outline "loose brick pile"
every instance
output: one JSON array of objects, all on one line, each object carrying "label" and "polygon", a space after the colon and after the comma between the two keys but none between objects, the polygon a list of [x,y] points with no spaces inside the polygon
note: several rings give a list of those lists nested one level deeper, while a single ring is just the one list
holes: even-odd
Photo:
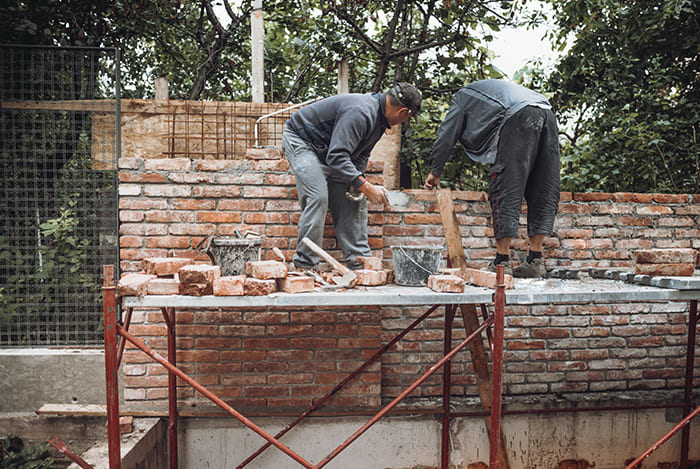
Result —
[{"label": "loose brick pile", "polygon": [[[142,261],[142,272],[127,273],[118,281],[117,292],[121,296],[170,295],[203,296],[207,295],[222,296],[265,296],[276,292],[297,293],[314,291],[315,279],[300,272],[290,272],[284,261],[266,260],[247,262],[245,266],[245,275],[222,276],[219,266],[199,262],[186,258],[149,258]],[[427,287],[437,292],[462,293],[466,283],[492,288],[496,287],[496,274],[474,269],[446,269],[443,273],[429,276],[427,283]],[[382,259],[375,257],[357,257],[362,267],[356,271],[359,286],[380,286],[393,282],[393,270],[382,269]],[[325,282],[332,283],[334,278],[330,272],[321,276]],[[513,277],[506,274],[506,288],[513,288]]]},{"label": "loose brick pile", "polygon": [[[120,296],[172,295],[203,296],[207,295],[222,296],[260,296],[278,292],[295,293],[310,292],[314,290],[315,279],[301,272],[290,272],[284,261],[266,260],[247,262],[245,266],[245,275],[221,276],[221,271],[219,266],[198,262],[188,258],[149,258],[142,261],[142,271],[124,274],[118,283],[117,292]],[[358,285],[367,286],[376,286],[383,285],[393,280],[393,271],[382,269],[382,262],[380,258],[372,257],[359,257],[362,268],[356,271],[359,278]],[[333,273],[326,273],[321,277],[325,282],[333,283]]]}]

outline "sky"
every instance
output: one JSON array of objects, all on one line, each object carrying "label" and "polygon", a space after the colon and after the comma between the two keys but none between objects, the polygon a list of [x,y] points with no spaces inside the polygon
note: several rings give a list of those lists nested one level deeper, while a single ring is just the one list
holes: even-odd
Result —
[{"label": "sky", "polygon": [[546,33],[546,25],[533,30],[522,28],[510,28],[504,29],[497,33],[494,41],[489,46],[496,56],[492,59],[494,65],[506,73],[511,80],[516,72],[526,65],[529,60],[541,59],[544,65],[551,65],[558,55],[552,49],[548,39],[544,37]]},{"label": "sky", "polygon": [[[552,64],[559,53],[552,50],[551,45],[545,37],[548,26],[546,23],[534,29],[518,28],[505,28],[494,34],[495,40],[488,45],[494,54],[493,61],[494,65],[504,72],[512,79],[515,73],[523,67],[531,60],[541,59],[545,66]],[[520,16],[525,16],[528,12],[539,10],[548,13],[548,5],[538,0],[534,0],[524,4],[524,10],[516,12]],[[220,3],[214,2],[217,15],[224,22],[228,17]],[[230,3],[235,4],[235,0]]]}]

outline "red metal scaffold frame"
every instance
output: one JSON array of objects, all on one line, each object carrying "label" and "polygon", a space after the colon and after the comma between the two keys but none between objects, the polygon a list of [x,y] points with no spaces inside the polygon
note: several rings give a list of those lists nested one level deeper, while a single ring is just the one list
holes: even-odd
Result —
[{"label": "red metal scaffold frame", "polygon": [[[177,440],[177,417],[176,377],[179,377],[268,441],[261,448],[237,467],[241,469],[271,445],[275,446],[306,468],[321,468],[353,442],[437,370],[444,366],[443,380],[442,440],[441,469],[447,469],[449,458],[449,425],[451,419],[468,415],[450,411],[450,393],[451,375],[449,366],[451,358],[485,330],[489,340],[493,364],[490,445],[490,469],[497,469],[501,421],[501,394],[503,366],[505,291],[502,268],[497,274],[498,282],[494,295],[485,297],[466,295],[476,303],[481,303],[484,320],[479,328],[453,348],[451,343],[452,325],[458,301],[443,300],[445,308],[444,347],[443,357],[403,392],[319,463],[313,465],[280,442],[280,438],[319,407],[443,304],[438,301],[410,325],[375,353],[362,365],[275,436],[271,436],[176,367],[175,308],[162,306],[158,300],[150,307],[160,307],[168,330],[168,360],[148,348],[145,344],[128,332],[133,308],[127,307],[123,326],[117,325],[116,290],[113,283],[113,266],[105,266],[103,291],[104,301],[105,351],[107,390],[107,408],[110,469],[120,469],[118,370],[126,339],[169,370],[169,441],[171,469],[178,467]],[[676,290],[657,289],[653,292],[633,292],[635,300],[690,300],[684,393],[682,405],[636,406],[640,408],[682,407],[684,419],[625,469],[637,469],[640,463],[674,434],[681,431],[681,467],[687,466],[690,436],[689,422],[700,413],[700,408],[693,409],[692,393],[697,321],[697,304],[700,294],[697,282],[678,286]],[[547,299],[552,302],[600,301],[600,292],[581,296],[577,292],[563,291]],[[526,291],[520,296],[516,293],[509,301],[519,304],[536,304]],[[616,289],[605,300],[630,299],[629,292],[621,292]],[[494,305],[494,316],[487,317],[485,303],[490,299]],[[612,407],[596,410],[622,410],[631,407]],[[583,411],[592,409],[576,408],[556,411]],[[529,413],[524,411],[512,411],[506,413]],[[230,305],[227,301],[219,307]]]},{"label": "red metal scaffold frame", "polygon": [[[116,311],[116,290],[113,283],[113,266],[105,266],[103,293],[104,299],[105,347],[109,456],[110,469],[121,469],[119,431],[118,370],[126,339],[168,370],[169,380],[169,439],[170,469],[178,469],[177,434],[177,412],[176,378],[178,377],[265,439],[267,443],[237,467],[242,468],[272,444],[307,469],[320,469],[326,465],[438,370],[444,366],[443,381],[442,449],[441,468],[448,469],[449,426],[452,415],[449,406],[451,380],[450,361],[461,350],[490,327],[494,327],[493,340],[490,347],[493,357],[493,377],[490,443],[490,469],[498,469],[498,442],[500,438],[501,412],[501,388],[503,364],[505,292],[503,266],[499,267],[497,274],[497,287],[493,296],[494,314],[483,322],[478,328],[455,347],[451,346],[453,320],[457,305],[445,304],[445,332],[443,357],[360,428],[332,451],[321,461],[314,465],[280,442],[279,438],[319,407],[409,332],[442,305],[435,305],[375,353],[362,365],[275,436],[269,434],[176,367],[175,308],[161,307],[168,332],[168,359],[164,358],[149,348],[127,330],[133,309],[127,308],[124,327],[117,324]],[[119,335],[123,339],[118,343]]]}]

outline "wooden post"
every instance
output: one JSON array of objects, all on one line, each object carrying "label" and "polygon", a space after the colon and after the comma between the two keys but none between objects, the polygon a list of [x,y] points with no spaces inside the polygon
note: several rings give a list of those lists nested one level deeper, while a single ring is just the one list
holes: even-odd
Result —
[{"label": "wooden post", "polygon": [[252,64],[251,75],[251,86],[252,102],[257,103],[264,103],[264,45],[263,4],[263,0],[254,0],[253,5],[253,10],[251,13],[251,60]]},{"label": "wooden post", "polygon": [[[466,259],[459,231],[459,227],[453,203],[450,189],[439,189],[436,194],[447,245],[449,262],[451,267],[463,269],[467,267]],[[492,406],[491,389],[492,385],[488,369],[488,365],[483,340],[473,340],[469,345],[470,352],[473,364],[482,408],[489,413]],[[475,305],[460,305],[461,312],[467,336],[473,333],[480,326]],[[509,465],[505,445],[503,432],[501,431],[498,455],[499,459],[498,468],[503,469],[509,469]],[[488,432],[491,433],[491,416],[486,416],[485,420]]]}]

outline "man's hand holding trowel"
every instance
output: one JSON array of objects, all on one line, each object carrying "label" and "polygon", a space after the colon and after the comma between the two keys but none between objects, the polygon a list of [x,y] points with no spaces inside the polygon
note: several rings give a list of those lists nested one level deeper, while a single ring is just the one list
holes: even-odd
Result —
[{"label": "man's hand holding trowel", "polygon": [[369,202],[375,204],[380,204],[386,207],[386,206],[390,205],[386,195],[388,191],[384,186],[378,185],[374,185],[368,182],[366,182],[357,189],[358,191],[365,195]]}]

